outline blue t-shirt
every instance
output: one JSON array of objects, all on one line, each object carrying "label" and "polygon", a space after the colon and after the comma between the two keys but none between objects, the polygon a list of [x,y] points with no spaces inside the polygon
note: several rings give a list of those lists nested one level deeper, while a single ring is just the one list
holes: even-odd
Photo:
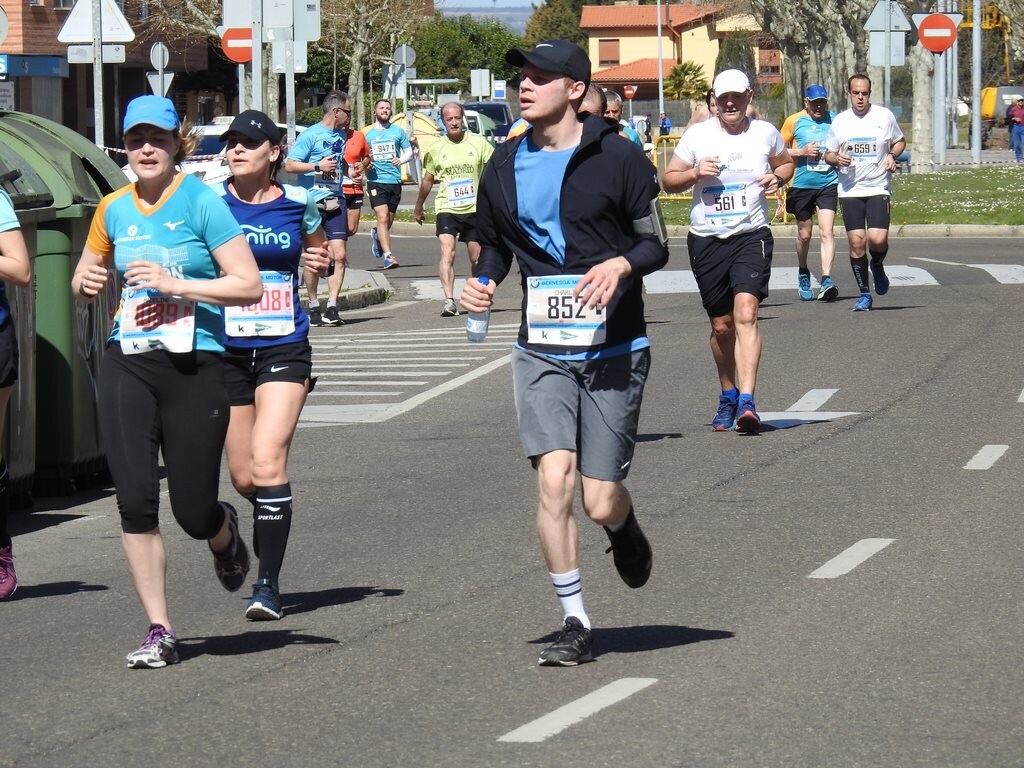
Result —
[{"label": "blue t-shirt", "polygon": [[[793,186],[798,188],[821,189],[838,183],[838,175],[836,169],[824,161],[823,157],[817,161],[809,157],[797,157]],[[835,113],[827,112],[820,123],[805,113],[798,117],[793,128],[793,136],[794,146],[799,148],[816,141],[823,156],[827,139]]]},{"label": "blue t-shirt", "polygon": [[344,155],[346,140],[344,129],[336,130],[328,129],[321,123],[317,123],[298,135],[295,143],[288,155],[288,159],[303,162],[315,163],[327,157],[334,156],[337,162],[336,170],[332,172],[320,172],[312,171],[298,176],[298,183],[305,188],[316,188],[321,194],[316,195],[317,199],[328,196],[321,193],[325,190],[333,194],[339,194],[341,181],[345,166]]},{"label": "blue t-shirt", "polygon": [[401,166],[393,165],[391,160],[411,151],[411,145],[405,131],[397,125],[391,124],[382,130],[377,124],[364,131],[369,146],[373,164],[367,173],[367,181],[383,184],[401,184]]},{"label": "blue t-shirt", "polygon": [[561,183],[564,178],[566,168],[577,147],[556,151],[542,151],[532,144],[532,136],[528,135],[521,142],[516,152],[515,162],[517,200],[519,223],[536,245],[562,265],[565,261],[565,240],[560,218]]},{"label": "blue t-shirt", "polygon": [[[165,197],[155,207],[143,209],[137,197],[135,184],[130,184],[104,197],[100,202],[92,221],[87,244],[92,251],[107,258],[112,252],[114,266],[123,285],[121,301],[109,340],[120,341],[120,316],[129,288],[123,281],[128,262],[140,260],[158,263],[177,278],[213,280],[219,276],[220,270],[211,252],[242,233],[223,200],[197,177],[179,173]],[[220,306],[196,301],[194,350],[220,353],[224,350],[221,341],[223,324]]]},{"label": "blue t-shirt", "polygon": [[261,272],[274,272],[288,275],[292,286],[295,330],[289,335],[266,337],[221,336],[224,345],[233,349],[255,349],[301,341],[307,338],[309,326],[308,317],[299,299],[299,280],[303,235],[315,232],[322,222],[314,196],[306,189],[296,186],[279,184],[283,195],[269,202],[255,204],[245,203],[229,191],[229,180],[214,188],[225,202],[241,228],[252,251]]},{"label": "blue t-shirt", "polygon": [[[12,200],[5,191],[0,190],[0,232],[6,232],[15,229],[20,229],[20,223],[15,213]],[[6,284],[0,280],[0,325],[5,324],[10,317],[10,311],[9,302],[6,293]]]}]

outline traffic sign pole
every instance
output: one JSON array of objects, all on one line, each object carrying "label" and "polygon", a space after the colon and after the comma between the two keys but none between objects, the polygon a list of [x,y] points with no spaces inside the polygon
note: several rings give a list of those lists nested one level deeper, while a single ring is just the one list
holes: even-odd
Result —
[{"label": "traffic sign pole", "polygon": [[[102,5],[101,0],[92,0],[93,64],[94,94],[94,143],[100,148],[104,148],[105,125],[104,127],[103,105],[104,101],[103,94],[102,45]],[[82,3],[86,0],[78,0]]]}]

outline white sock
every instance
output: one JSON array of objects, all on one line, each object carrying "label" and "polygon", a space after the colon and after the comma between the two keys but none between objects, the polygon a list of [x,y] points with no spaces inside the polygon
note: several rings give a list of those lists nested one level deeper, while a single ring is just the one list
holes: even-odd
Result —
[{"label": "white sock", "polygon": [[330,301],[330,299],[327,303],[326,308],[328,309],[332,308],[336,308],[336,302],[334,301]]},{"label": "white sock", "polygon": [[591,629],[591,622],[585,611],[583,602],[582,587],[579,568],[569,572],[560,574],[548,573],[562,608],[564,618],[575,616],[587,629]]},{"label": "white sock", "polygon": [[315,300],[308,300],[308,308],[313,309],[319,309],[320,303],[319,305],[319,301]]}]

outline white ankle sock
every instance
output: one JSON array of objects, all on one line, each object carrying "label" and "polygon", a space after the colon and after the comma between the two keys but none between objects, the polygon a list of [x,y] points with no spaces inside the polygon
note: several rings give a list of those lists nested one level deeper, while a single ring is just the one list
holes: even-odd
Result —
[{"label": "white ankle sock", "polygon": [[564,617],[575,616],[587,629],[591,628],[590,620],[585,611],[583,602],[581,578],[579,568],[569,572],[560,574],[548,573],[562,608]]}]

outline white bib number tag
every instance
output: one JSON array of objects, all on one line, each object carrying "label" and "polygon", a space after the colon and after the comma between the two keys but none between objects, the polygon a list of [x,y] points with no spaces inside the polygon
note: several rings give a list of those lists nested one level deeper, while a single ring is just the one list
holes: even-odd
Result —
[{"label": "white bib number tag", "polygon": [[602,344],[606,341],[607,315],[599,306],[589,310],[580,299],[571,295],[582,276],[548,276],[528,278],[527,311],[528,337],[529,343],[574,347],[590,347]]},{"label": "white bib number tag", "polygon": [[701,192],[701,200],[704,211],[705,219],[714,224],[721,225],[730,223],[747,217],[747,207],[746,184],[741,183],[707,186]]},{"label": "white bib number tag", "polygon": [[119,323],[121,349],[124,354],[138,354],[158,350],[164,350],[174,353],[187,353],[193,350],[195,333],[195,302],[173,297],[150,296],[147,290],[136,291],[127,287],[121,311]]},{"label": "white bib number tag", "polygon": [[877,146],[876,139],[869,137],[855,138],[849,140],[848,145],[849,153],[854,163],[859,164],[873,163],[877,162]]},{"label": "white bib number tag", "polygon": [[448,203],[455,206],[463,206],[474,205],[476,201],[475,185],[473,179],[459,179],[448,183],[447,190]]},{"label": "white bib number tag", "polygon": [[396,146],[394,140],[373,141],[371,148],[371,153],[374,161],[389,161],[396,157]]},{"label": "white bib number tag", "polygon": [[295,331],[292,277],[289,272],[260,271],[263,288],[263,295],[259,303],[247,306],[235,306],[225,307],[225,327],[227,335],[233,337],[287,336]]}]

